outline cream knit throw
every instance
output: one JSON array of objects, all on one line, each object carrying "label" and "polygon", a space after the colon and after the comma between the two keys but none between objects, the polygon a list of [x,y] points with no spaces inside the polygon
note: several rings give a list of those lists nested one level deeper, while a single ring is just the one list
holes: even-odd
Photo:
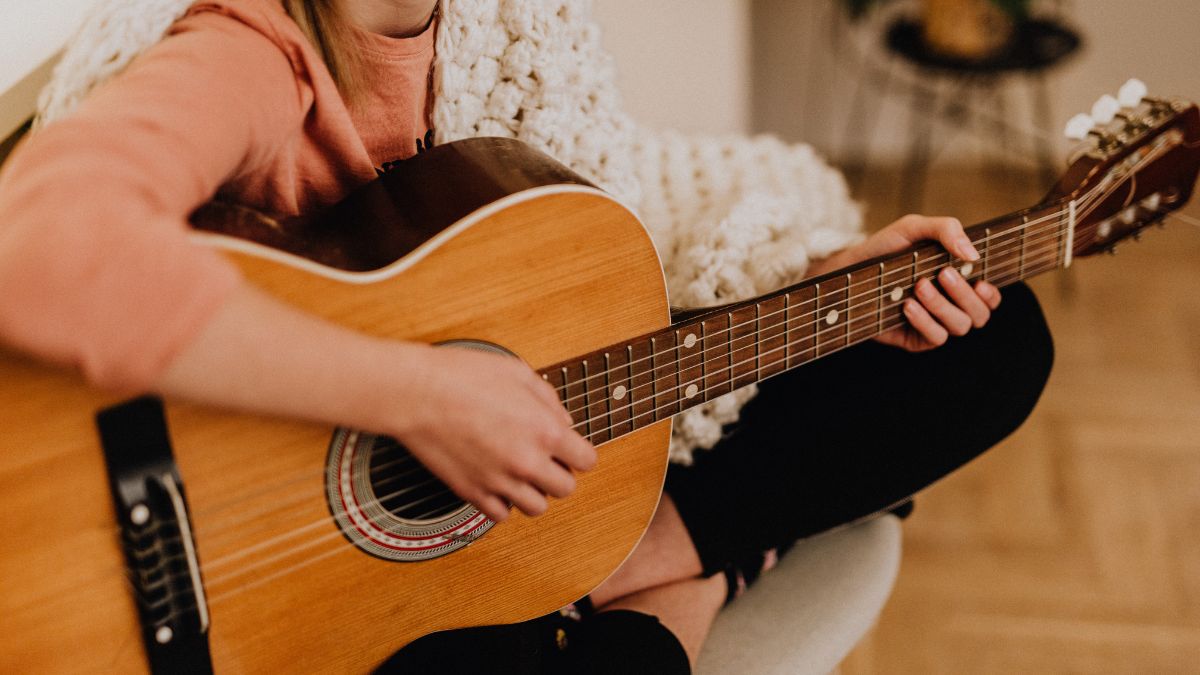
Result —
[{"label": "cream knit throw", "polygon": [[[861,218],[841,176],[805,145],[786,145],[769,137],[696,138],[638,128],[621,109],[612,60],[601,48],[598,26],[590,19],[591,0],[443,0],[436,44],[434,126],[440,143],[473,136],[515,137],[551,155],[636,209],[651,233],[664,263],[672,305],[686,307],[720,304],[766,292],[801,277],[810,258],[821,258],[860,239]],[[67,115],[94,86],[121,70],[135,56],[162,36],[168,26],[186,10],[193,0],[101,0],[70,44],[39,104],[41,124]],[[671,447],[672,460],[687,463],[696,447],[710,448],[720,439],[721,425],[736,420],[739,407],[757,391],[747,387],[677,416]]]}]

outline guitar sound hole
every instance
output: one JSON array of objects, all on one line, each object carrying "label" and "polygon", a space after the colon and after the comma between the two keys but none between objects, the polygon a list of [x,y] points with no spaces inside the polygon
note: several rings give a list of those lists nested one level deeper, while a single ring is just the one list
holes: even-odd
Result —
[{"label": "guitar sound hole", "polygon": [[468,504],[460,499],[441,481],[429,471],[402,445],[392,438],[377,437],[369,462],[369,479],[372,493],[381,506],[397,518],[413,522],[441,520],[465,508]]}]

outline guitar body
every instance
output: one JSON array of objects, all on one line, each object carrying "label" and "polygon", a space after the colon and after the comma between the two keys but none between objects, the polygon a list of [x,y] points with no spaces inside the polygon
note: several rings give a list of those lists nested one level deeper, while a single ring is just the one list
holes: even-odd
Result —
[{"label": "guitar body", "polygon": [[[654,512],[666,467],[671,422],[658,422],[601,446],[597,468],[579,476],[577,491],[537,520],[515,514],[466,547],[429,561],[387,561],[353,546],[335,524],[326,495],[326,463],[335,429],[167,402],[166,415],[172,447],[191,513],[190,521],[208,600],[210,651],[216,672],[367,671],[408,642],[433,631],[473,625],[516,622],[545,614],[586,594],[614,570],[635,546]],[[357,197],[358,204],[390,199],[397,216],[387,227],[420,221],[429,231],[419,244],[382,243],[371,250],[407,248],[390,266],[348,272],[222,235],[201,235],[235,259],[251,282],[301,309],[364,333],[425,343],[467,338],[501,345],[536,369],[669,325],[669,311],[659,259],[642,225],[624,207],[516,143],[490,140],[451,144],[412,161],[411,172]],[[0,423],[5,445],[0,455],[0,526],[5,534],[0,555],[0,670],[140,672],[148,668],[94,415],[120,399],[88,389],[76,377],[0,353]],[[437,181],[453,200],[404,197],[405,182]]]}]

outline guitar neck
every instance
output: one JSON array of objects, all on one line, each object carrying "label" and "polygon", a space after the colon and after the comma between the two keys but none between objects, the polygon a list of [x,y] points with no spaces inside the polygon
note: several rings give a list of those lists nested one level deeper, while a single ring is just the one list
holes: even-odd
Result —
[{"label": "guitar neck", "polygon": [[868,340],[905,323],[901,307],[921,278],[933,278],[945,267],[953,265],[971,282],[985,280],[1000,287],[1070,264],[1074,231],[1072,211],[1063,203],[1057,202],[1006,215],[968,228],[967,233],[982,257],[971,263],[954,259],[941,247],[931,243],[832,272],[747,301],[687,312],[664,330],[544,369],[540,374],[555,387],[575,420],[575,429],[596,445],[609,441],[741,388]]}]

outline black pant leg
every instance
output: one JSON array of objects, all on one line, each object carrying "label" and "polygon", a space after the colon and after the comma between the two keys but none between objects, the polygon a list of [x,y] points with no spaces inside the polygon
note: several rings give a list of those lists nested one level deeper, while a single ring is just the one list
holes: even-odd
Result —
[{"label": "black pant leg", "polygon": [[790,371],[761,384],[759,395],[744,407],[740,421],[726,429],[726,436],[710,451],[699,451],[693,467],[671,466],[666,483],[709,574],[718,571],[731,559],[784,544],[884,510],[934,482],[1002,440],[1024,422],[1043,389],[1053,361],[1053,344],[1037,300],[1025,285],[1006,287],[1003,301],[986,326],[931,351],[915,354],[874,343],[861,345]]}]

